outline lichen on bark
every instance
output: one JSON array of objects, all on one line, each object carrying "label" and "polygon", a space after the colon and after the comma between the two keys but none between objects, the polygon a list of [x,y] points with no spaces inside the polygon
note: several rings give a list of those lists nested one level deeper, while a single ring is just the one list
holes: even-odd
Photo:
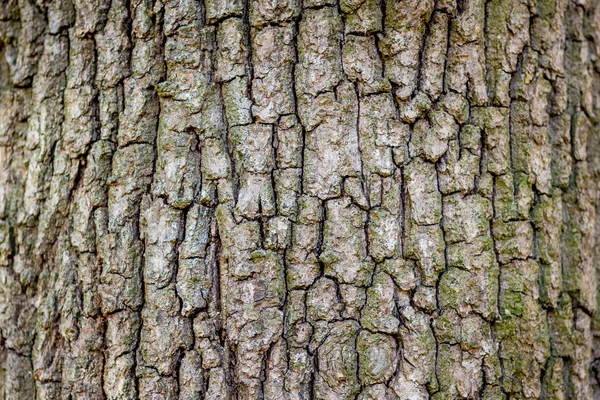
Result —
[{"label": "lichen on bark", "polygon": [[600,399],[600,321],[598,305],[600,207],[600,2],[577,0],[5,0],[0,8],[0,399],[436,399]]}]

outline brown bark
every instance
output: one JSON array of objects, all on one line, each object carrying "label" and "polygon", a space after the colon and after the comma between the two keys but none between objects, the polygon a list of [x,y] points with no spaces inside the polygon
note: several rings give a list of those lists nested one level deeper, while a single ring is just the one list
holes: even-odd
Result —
[{"label": "brown bark", "polygon": [[600,2],[581,0],[3,0],[0,13],[0,399],[599,399],[600,322],[597,305],[600,156]]}]

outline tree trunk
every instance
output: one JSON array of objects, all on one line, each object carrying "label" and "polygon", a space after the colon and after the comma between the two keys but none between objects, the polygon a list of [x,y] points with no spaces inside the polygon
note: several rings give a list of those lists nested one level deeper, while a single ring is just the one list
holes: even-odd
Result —
[{"label": "tree trunk", "polygon": [[589,399],[600,399],[600,325],[597,302],[600,160],[600,1],[576,0],[74,0],[2,0],[0,16],[0,399]]}]

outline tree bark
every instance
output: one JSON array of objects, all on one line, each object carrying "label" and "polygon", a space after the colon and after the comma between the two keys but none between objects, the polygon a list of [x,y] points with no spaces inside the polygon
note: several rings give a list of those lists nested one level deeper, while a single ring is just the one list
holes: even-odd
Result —
[{"label": "tree bark", "polygon": [[3,0],[0,14],[0,399],[538,399],[600,399],[600,321],[597,310],[600,155],[600,2],[591,0],[28,0]]}]

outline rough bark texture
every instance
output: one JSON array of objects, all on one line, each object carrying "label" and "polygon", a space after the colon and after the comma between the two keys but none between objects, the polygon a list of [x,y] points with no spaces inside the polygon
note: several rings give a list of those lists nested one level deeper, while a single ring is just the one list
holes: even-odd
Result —
[{"label": "rough bark texture", "polygon": [[600,2],[591,0],[16,0],[3,0],[0,10],[0,360],[0,399],[13,399],[577,399],[599,398],[600,334],[597,300],[600,158]]}]

